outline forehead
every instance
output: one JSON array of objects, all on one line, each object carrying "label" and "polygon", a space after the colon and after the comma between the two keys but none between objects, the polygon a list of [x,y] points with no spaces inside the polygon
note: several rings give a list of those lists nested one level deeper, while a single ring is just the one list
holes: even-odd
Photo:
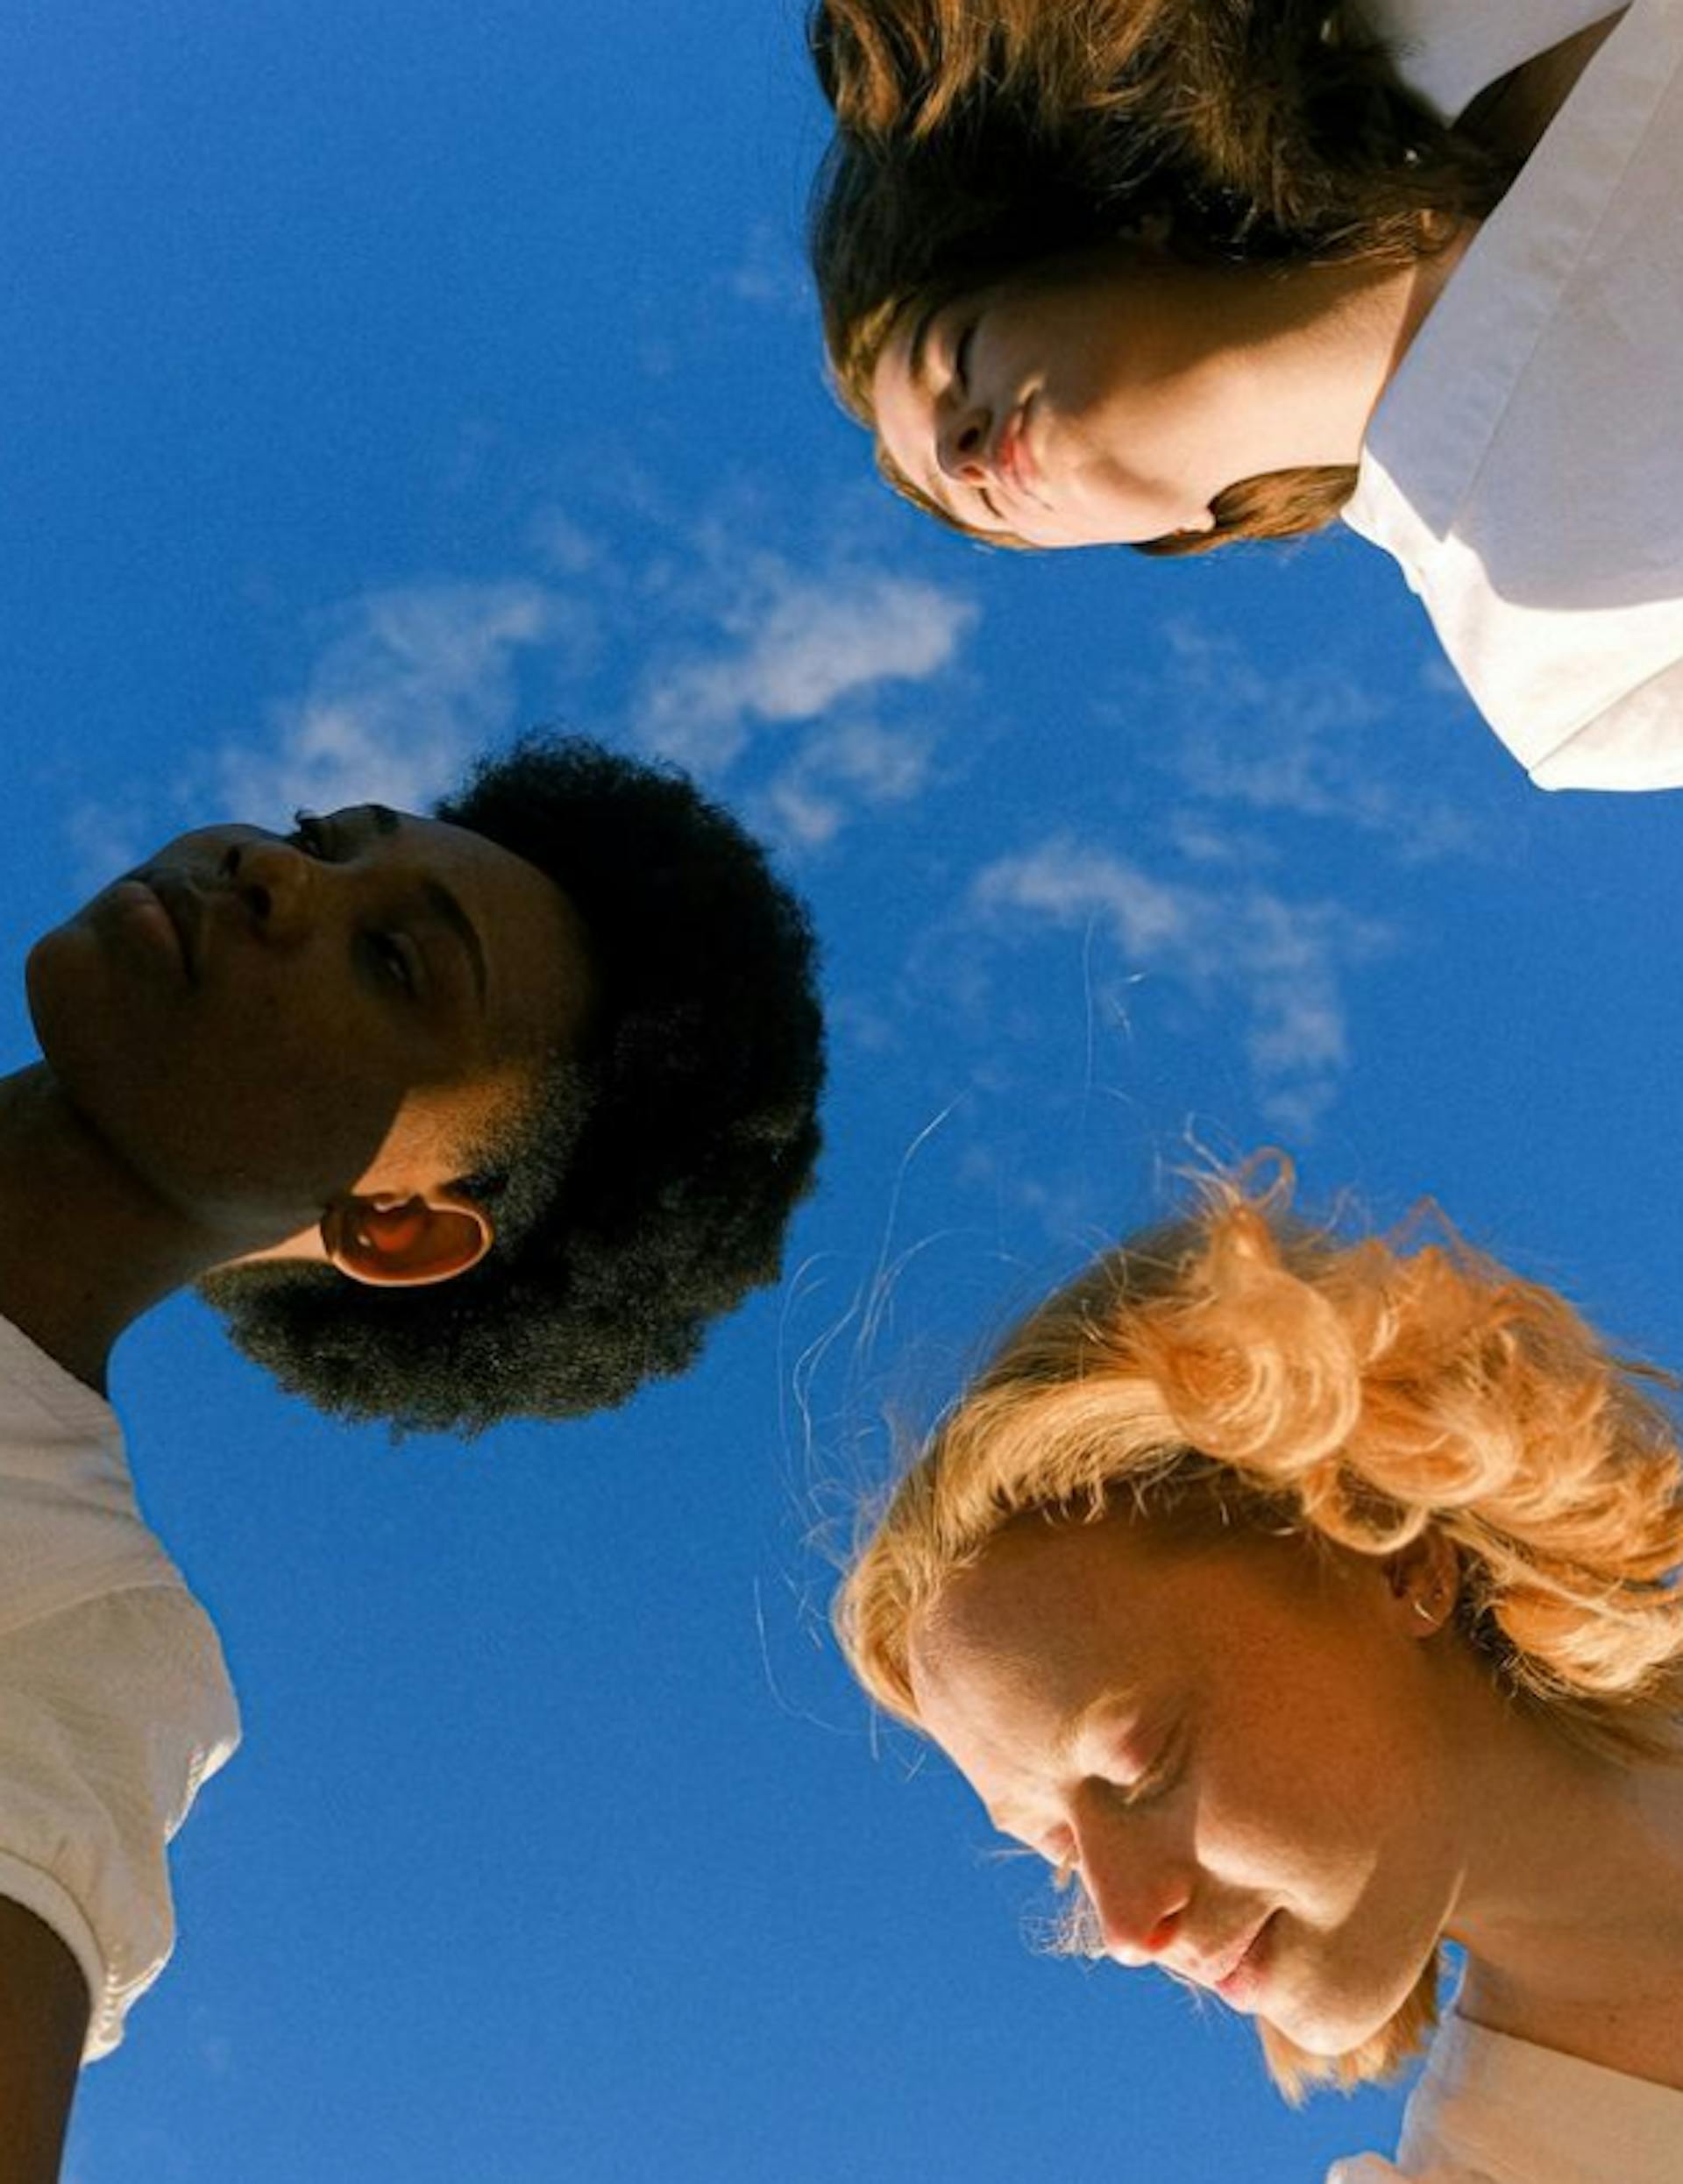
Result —
[{"label": "forehead", "polygon": [[909,1648],[912,1677],[920,1712],[1016,1712],[1087,1703],[1094,1681],[1132,1682],[1154,1651],[1150,1579],[1157,1556],[1134,1524],[1113,1517],[1091,1525],[1026,1520],[995,1536],[976,1562],[951,1578],[913,1626]]},{"label": "forehead", "polygon": [[1009,1808],[1045,1768],[1058,1765],[1070,1738],[1091,1720],[1096,1708],[1126,1710],[1148,1704],[1168,1666],[1155,1632],[1149,1576],[1155,1556],[1133,1525],[1111,1518],[1093,1525],[1024,1522],[996,1536],[976,1564],[955,1576],[914,1624],[909,1646],[912,1684],[921,1725],[991,1805]]},{"label": "forehead", "polygon": [[891,324],[871,375],[870,397],[877,443],[896,466],[922,490],[931,491],[930,438],[936,400],[932,385],[931,344],[943,314],[962,299],[947,294],[934,298],[914,298],[902,308]]}]

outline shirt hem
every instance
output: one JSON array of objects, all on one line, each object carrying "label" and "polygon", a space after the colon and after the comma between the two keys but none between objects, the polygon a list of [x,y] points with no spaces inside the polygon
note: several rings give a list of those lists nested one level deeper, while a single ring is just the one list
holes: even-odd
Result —
[{"label": "shirt hem", "polygon": [[9,1851],[0,1850],[0,1896],[31,1913],[56,1935],[75,1959],[89,1993],[89,2010],[82,2061],[96,2060],[116,2047],[123,2038],[122,2011],[113,2007],[110,1980],[105,1959],[89,1921],[73,1896],[52,1874]]}]

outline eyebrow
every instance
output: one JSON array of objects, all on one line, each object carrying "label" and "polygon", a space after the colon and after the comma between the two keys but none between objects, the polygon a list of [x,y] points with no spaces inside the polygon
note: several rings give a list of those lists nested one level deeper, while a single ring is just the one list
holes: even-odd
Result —
[{"label": "eyebrow", "polygon": [[[949,299],[938,294],[921,311],[911,334],[906,349],[906,369],[911,384],[921,395],[929,396],[927,348],[934,321]],[[942,490],[944,482],[939,464],[927,478],[921,479],[902,472],[933,507],[955,522],[962,521],[952,508]]]},{"label": "eyebrow", "polygon": [[[466,954],[481,1015],[486,1010],[488,972],[485,950],[479,931],[452,890],[437,878],[428,878],[422,883],[422,897],[429,911],[454,934]],[[404,823],[401,813],[378,802],[358,807],[377,834],[386,838],[396,833]]]},{"label": "eyebrow", "polygon": [[927,345],[934,321],[948,299],[938,296],[925,307],[913,328],[907,347],[907,371],[913,385],[920,392],[927,392],[926,379]]},{"label": "eyebrow", "polygon": [[486,956],[479,932],[454,892],[440,881],[430,878],[423,885],[423,895],[428,907],[457,937],[468,958],[481,1015],[486,1010],[488,979]]}]

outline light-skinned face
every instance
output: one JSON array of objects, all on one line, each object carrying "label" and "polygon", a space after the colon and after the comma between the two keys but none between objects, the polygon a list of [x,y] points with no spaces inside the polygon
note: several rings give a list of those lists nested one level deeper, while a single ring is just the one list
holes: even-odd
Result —
[{"label": "light-skinned face", "polygon": [[1474,231],[1467,223],[1439,250],[1405,265],[1241,265],[1186,261],[1143,243],[1118,242],[1067,254],[967,294],[904,309],[877,363],[871,390],[880,445],[895,468],[946,513],[972,529],[1047,548],[1143,542],[1212,528],[1213,504],[1228,487],[1282,472],[1354,466],[1376,402]]},{"label": "light-skinned face", "polygon": [[972,528],[1048,547],[1142,542],[1179,531],[1208,529],[1212,496],[1246,474],[1244,388],[1236,377],[1222,297],[1235,291],[1231,272],[1211,277],[1140,247],[1119,245],[1067,256],[933,308],[914,305],[901,315],[879,361],[871,386],[879,443],[898,469],[950,515]]},{"label": "light-skinned face", "polygon": [[[585,1029],[593,995],[583,924],[561,890],[536,867],[470,831],[368,805],[303,821],[285,837],[245,826],[213,826],[179,837],[37,944],[27,964],[30,1005],[48,1068],[86,1124],[158,1199],[230,1244],[229,1257],[276,1246],[288,1257],[332,1257],[384,1222],[398,1245],[415,1229],[415,1209],[451,1206],[465,1159],[518,1109],[541,1063]],[[490,1237],[469,1206],[457,1242],[477,1257]]]},{"label": "light-skinned face", "polygon": [[1463,1874],[1453,1710],[1444,1688],[1445,1585],[1429,1617],[1416,1609],[1420,1589],[1406,1570],[1346,1555],[1322,1559],[1298,1542],[1259,1536],[1200,1548],[1163,1540],[1139,1520],[1116,1517],[1094,1525],[1021,1523],[991,1542],[977,1564],[955,1577],[913,1627],[911,1670],[920,1722],[968,1778],[998,1826],[1072,1876],[1085,1892],[1108,1955],[1126,1967],[1156,1966],[1217,1993],[1317,2054],[1346,2053],[1382,2026],[1409,1996],[1450,1918]]}]

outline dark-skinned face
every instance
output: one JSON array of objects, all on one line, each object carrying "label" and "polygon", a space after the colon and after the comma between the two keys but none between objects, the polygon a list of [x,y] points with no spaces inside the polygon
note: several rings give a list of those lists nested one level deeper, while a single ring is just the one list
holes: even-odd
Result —
[{"label": "dark-skinned face", "polygon": [[307,820],[284,838],[246,825],[206,827],[174,840],[36,944],[28,963],[29,1003],[47,1066],[85,1122],[160,1198],[245,1249],[310,1229],[346,1193],[399,1200],[461,1175],[465,1155],[516,1111],[543,1058],[578,1040],[592,1003],[590,964],[582,923],[562,891],[538,869],[472,832],[369,805]]}]

